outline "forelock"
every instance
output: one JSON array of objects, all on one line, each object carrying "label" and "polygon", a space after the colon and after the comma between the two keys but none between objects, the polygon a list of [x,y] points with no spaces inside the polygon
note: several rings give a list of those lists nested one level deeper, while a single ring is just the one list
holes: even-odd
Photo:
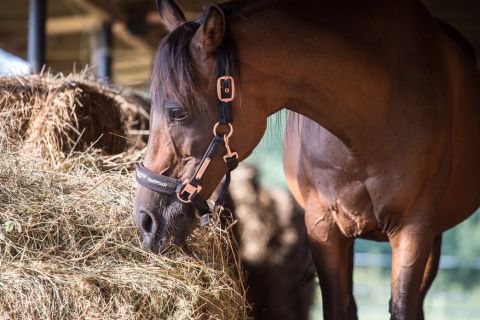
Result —
[{"label": "forelock", "polygon": [[160,107],[160,102],[165,99],[172,99],[181,103],[185,106],[192,102],[198,89],[199,75],[189,48],[191,40],[200,25],[197,21],[185,23],[170,33],[162,40],[155,56],[151,82],[152,107],[156,108]]}]

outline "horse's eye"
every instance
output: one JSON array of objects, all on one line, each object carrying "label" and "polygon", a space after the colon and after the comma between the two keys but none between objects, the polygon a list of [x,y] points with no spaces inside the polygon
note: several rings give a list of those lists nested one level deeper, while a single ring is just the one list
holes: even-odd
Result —
[{"label": "horse's eye", "polygon": [[176,121],[181,121],[185,120],[188,116],[188,112],[186,110],[182,109],[172,109],[170,110],[169,111],[169,116],[171,120]]}]

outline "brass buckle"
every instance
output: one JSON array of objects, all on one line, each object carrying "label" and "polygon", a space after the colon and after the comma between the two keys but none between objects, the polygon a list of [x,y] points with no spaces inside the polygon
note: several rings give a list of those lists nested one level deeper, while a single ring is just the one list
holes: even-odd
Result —
[{"label": "brass buckle", "polygon": [[[184,184],[184,186],[181,191],[176,194],[177,198],[182,202],[187,204],[190,203],[191,203],[191,198],[193,194],[198,193],[202,190],[202,187],[200,186],[196,186],[192,185],[188,179],[186,179],[183,184]],[[188,196],[188,198],[186,200],[182,198],[181,194],[182,195],[186,193]]]},{"label": "brass buckle", "polygon": [[[233,101],[235,96],[235,85],[233,77],[229,76],[223,76],[218,78],[217,83],[217,95],[219,100],[227,103]],[[226,82],[229,84],[226,87],[222,88],[222,83],[223,83]]]}]

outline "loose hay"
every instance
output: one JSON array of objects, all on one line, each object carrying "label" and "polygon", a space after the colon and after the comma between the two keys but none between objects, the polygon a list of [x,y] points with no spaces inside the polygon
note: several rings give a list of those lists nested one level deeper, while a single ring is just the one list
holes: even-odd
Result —
[{"label": "loose hay", "polygon": [[192,246],[185,248],[174,248],[165,256],[159,256],[148,253],[141,248],[132,216],[132,177],[114,173],[91,172],[78,170],[69,173],[41,171],[29,168],[29,162],[4,153],[0,158],[0,315],[9,319],[232,319],[246,319],[247,307],[241,282],[241,273],[234,257],[234,248],[228,233],[218,228],[208,229],[198,229],[189,241]]},{"label": "loose hay", "polygon": [[[113,144],[113,150],[93,148],[85,133],[89,125],[96,128],[90,136],[93,140],[99,131],[129,128],[144,129],[144,124],[118,124],[121,119],[139,119],[135,106],[110,89],[91,83],[81,77],[70,76],[59,78],[34,78],[0,79],[0,319],[242,319],[247,319],[249,309],[242,283],[242,271],[236,259],[236,251],[230,232],[217,227],[196,230],[185,247],[172,247],[166,256],[158,256],[145,251],[140,244],[132,214],[134,179],[126,170],[133,162],[130,151],[108,155],[112,151],[118,152],[116,141],[104,140],[105,144]],[[115,105],[120,114],[112,119],[111,128],[102,127],[100,123],[108,118],[92,121],[94,111],[98,117],[106,117],[109,112],[99,110],[112,101],[123,102]],[[97,98],[98,93],[104,95],[108,91],[112,98]],[[100,171],[106,167],[122,170]],[[85,113],[76,112],[86,107]]]}]

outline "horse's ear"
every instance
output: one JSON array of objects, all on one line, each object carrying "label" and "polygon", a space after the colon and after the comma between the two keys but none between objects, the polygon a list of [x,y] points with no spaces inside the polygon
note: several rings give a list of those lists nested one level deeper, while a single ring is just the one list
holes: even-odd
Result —
[{"label": "horse's ear", "polygon": [[213,53],[221,44],[223,40],[225,33],[225,17],[223,12],[218,5],[211,5],[208,9],[206,14],[206,18],[201,29],[202,33],[202,42],[203,52],[209,55]]},{"label": "horse's ear", "polygon": [[182,24],[186,22],[186,20],[183,12],[174,0],[156,0],[158,11],[162,21],[164,25],[168,31],[172,31]]}]

